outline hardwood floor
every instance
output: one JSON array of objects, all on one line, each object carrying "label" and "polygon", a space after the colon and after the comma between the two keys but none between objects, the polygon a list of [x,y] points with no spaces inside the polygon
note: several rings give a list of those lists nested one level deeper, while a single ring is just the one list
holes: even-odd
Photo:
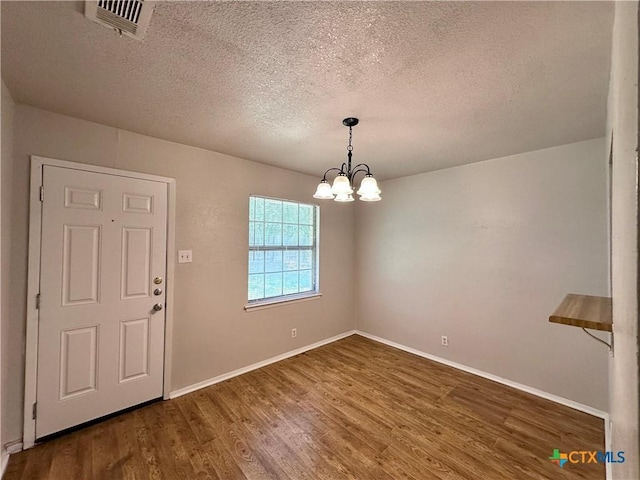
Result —
[{"label": "hardwood floor", "polygon": [[603,464],[567,464],[561,469],[548,459],[556,448],[562,452],[604,449],[603,420],[510,388],[354,335],[345,339],[181,397],[141,408],[42,444],[11,456],[4,479],[233,479],[352,479],[356,480],[501,479],[605,479]]}]

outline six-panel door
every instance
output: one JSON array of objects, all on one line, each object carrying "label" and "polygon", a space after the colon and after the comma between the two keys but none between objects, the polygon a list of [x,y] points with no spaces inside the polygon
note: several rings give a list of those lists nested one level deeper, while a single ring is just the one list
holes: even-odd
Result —
[{"label": "six-panel door", "polygon": [[42,218],[40,313],[38,336],[38,363],[36,439],[162,396],[165,316],[164,312],[167,223],[167,184],[159,182],[50,166],[43,166],[44,196]]}]

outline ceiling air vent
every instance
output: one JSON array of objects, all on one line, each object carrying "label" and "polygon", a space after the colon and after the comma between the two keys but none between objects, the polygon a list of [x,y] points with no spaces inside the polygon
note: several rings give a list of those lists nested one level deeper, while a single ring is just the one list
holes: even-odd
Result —
[{"label": "ceiling air vent", "polygon": [[120,33],[131,37],[140,40],[144,37],[150,18],[153,8],[153,1],[147,0],[85,0],[85,16],[98,23],[113,29]]}]

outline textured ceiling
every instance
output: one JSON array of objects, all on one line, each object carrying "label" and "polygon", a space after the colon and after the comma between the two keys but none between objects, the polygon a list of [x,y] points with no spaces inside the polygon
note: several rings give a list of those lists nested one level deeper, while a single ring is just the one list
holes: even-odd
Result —
[{"label": "textured ceiling", "polygon": [[2,76],[16,101],[112,126],[315,175],[345,160],[348,130],[340,123],[345,116],[357,116],[362,120],[354,130],[354,161],[368,163],[378,178],[393,178],[588,139],[604,135],[614,2],[157,2],[145,39],[141,42],[122,36],[83,17],[84,2],[2,2]]}]

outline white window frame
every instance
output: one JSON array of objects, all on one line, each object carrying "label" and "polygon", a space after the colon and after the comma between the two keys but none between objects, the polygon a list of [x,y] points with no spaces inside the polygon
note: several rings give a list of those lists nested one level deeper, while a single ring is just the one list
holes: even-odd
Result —
[{"label": "white window frame", "polygon": [[[314,289],[309,291],[289,294],[285,294],[278,296],[249,300],[249,263],[247,263],[247,304],[244,309],[248,311],[254,310],[315,299],[321,297],[319,281],[319,243],[320,209],[318,205],[299,201],[265,196],[252,193],[249,197],[248,213],[250,212],[250,203],[252,198],[257,198],[282,202],[294,203],[300,205],[304,205],[313,207],[314,215],[314,244],[312,245],[313,253],[313,277]],[[247,239],[247,254],[252,251],[289,250],[300,250],[307,249],[307,247],[302,248],[298,246],[289,247],[285,246],[270,246],[252,247]],[[248,214],[247,227],[252,220]]]}]

